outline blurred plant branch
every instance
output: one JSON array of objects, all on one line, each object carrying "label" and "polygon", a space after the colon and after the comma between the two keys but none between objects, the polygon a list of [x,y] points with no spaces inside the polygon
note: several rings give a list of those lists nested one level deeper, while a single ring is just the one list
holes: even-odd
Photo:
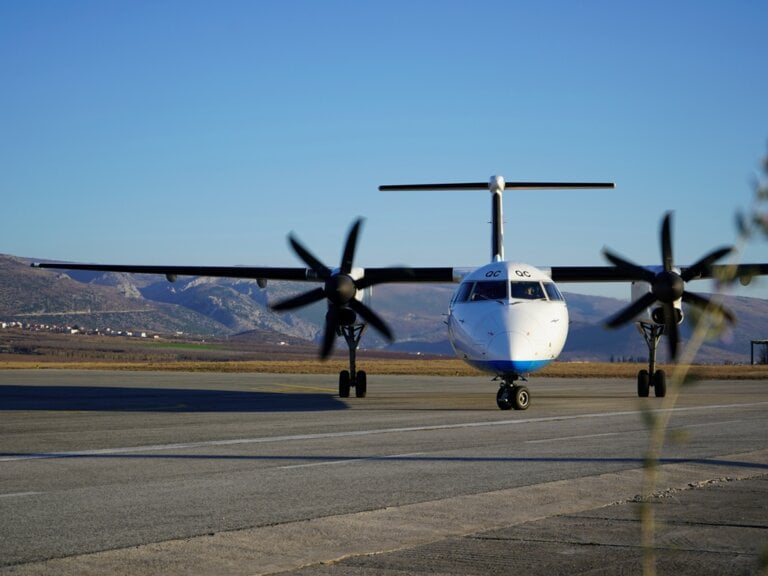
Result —
[{"label": "blurred plant branch", "polygon": [[[685,384],[690,382],[689,374],[692,363],[698,351],[706,340],[719,335],[727,324],[716,306],[721,303],[724,292],[738,280],[745,286],[751,279],[750,274],[739,276],[737,265],[745,245],[754,238],[761,236],[768,241],[768,153],[762,160],[759,172],[755,175],[752,186],[754,192],[752,202],[748,210],[739,210],[736,214],[737,242],[733,255],[733,261],[716,280],[717,293],[711,300],[711,304],[699,314],[692,315],[694,329],[681,354],[672,373],[666,395],[659,406],[652,409],[650,405],[644,405],[644,418],[650,431],[648,448],[644,458],[644,473],[640,509],[642,556],[642,568],[644,576],[654,576],[656,572],[656,556],[655,537],[657,525],[655,520],[652,497],[656,489],[659,471],[659,460],[668,436],[668,428],[672,413]],[[760,570],[768,574],[768,552],[760,556]]]}]

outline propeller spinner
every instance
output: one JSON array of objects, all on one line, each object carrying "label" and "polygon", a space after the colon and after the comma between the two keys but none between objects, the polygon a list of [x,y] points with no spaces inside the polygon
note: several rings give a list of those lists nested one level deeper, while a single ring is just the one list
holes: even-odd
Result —
[{"label": "propeller spinner", "polygon": [[605,322],[608,328],[616,328],[629,322],[644,310],[658,301],[661,305],[662,323],[668,340],[669,354],[672,359],[676,359],[679,340],[678,322],[679,318],[674,303],[680,299],[688,304],[712,311],[717,310],[731,323],[735,322],[735,317],[729,310],[707,298],[685,290],[685,283],[699,276],[718,260],[732,252],[733,247],[722,247],[714,250],[681,272],[675,268],[674,264],[671,235],[671,213],[667,212],[664,217],[661,230],[661,251],[663,270],[657,273],[621,258],[606,248],[603,252],[605,257],[616,267],[635,280],[647,282],[652,290],[626,307]]},{"label": "propeller spinner", "polygon": [[289,243],[299,257],[324,283],[323,287],[315,289],[273,304],[271,308],[276,311],[291,310],[315,303],[325,298],[328,302],[328,310],[326,314],[324,330],[320,353],[322,359],[327,358],[332,351],[335,338],[340,327],[354,324],[358,315],[376,329],[390,342],[394,339],[392,331],[382,319],[367,306],[355,298],[357,291],[385,280],[384,276],[377,281],[356,279],[351,275],[358,236],[363,222],[363,218],[358,218],[353,224],[348,233],[343,251],[341,264],[338,270],[331,270],[302,245],[293,234],[289,235]]}]

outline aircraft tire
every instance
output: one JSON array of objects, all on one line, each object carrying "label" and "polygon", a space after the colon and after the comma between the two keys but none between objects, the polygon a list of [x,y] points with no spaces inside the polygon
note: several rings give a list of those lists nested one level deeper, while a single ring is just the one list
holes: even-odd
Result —
[{"label": "aircraft tire", "polygon": [[350,381],[350,373],[346,370],[342,370],[339,375],[339,397],[344,398],[348,398],[350,395],[351,382]]},{"label": "aircraft tire", "polygon": [[659,370],[654,373],[652,378],[654,387],[655,396],[660,398],[666,396],[666,375],[663,370]]},{"label": "aircraft tire", "polygon": [[365,371],[358,371],[356,376],[355,393],[355,397],[362,398],[366,397],[367,391],[367,375]]},{"label": "aircraft tire", "polygon": [[513,388],[513,406],[515,410],[526,410],[530,405],[530,392],[526,386],[517,386]]},{"label": "aircraft tire", "polygon": [[513,397],[514,391],[512,387],[504,383],[498,390],[496,399],[498,408],[502,410],[508,410],[512,409],[513,405]]},{"label": "aircraft tire", "polygon": [[638,372],[637,383],[638,397],[648,397],[650,389],[650,376],[648,370],[641,370]]}]

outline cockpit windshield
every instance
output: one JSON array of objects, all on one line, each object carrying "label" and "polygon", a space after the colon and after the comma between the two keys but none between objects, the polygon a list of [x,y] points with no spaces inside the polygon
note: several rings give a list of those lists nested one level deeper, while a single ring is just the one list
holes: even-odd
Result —
[{"label": "cockpit windshield", "polygon": [[470,301],[495,300],[507,300],[508,298],[505,281],[483,281],[481,282],[476,282],[473,290],[470,296]]},{"label": "cockpit windshield", "polygon": [[456,293],[455,302],[470,302],[494,300],[501,300],[506,301],[508,298],[506,281],[479,281],[477,282],[467,282],[461,285]]},{"label": "cockpit windshield", "polygon": [[516,299],[541,300],[546,299],[545,294],[540,282],[534,281],[513,281],[510,283],[511,289],[511,298]]},{"label": "cockpit windshield", "polygon": [[[563,297],[554,283],[550,282],[526,281],[514,281],[508,282],[501,280],[491,280],[487,281],[465,282],[459,286],[452,303],[487,301],[507,301],[510,297],[514,300],[535,300],[564,301]],[[509,285],[509,292],[506,290]]]},{"label": "cockpit windshield", "polygon": [[551,282],[546,282],[548,283],[544,283],[544,287],[550,300],[555,301],[562,301],[565,299],[555,284]]}]

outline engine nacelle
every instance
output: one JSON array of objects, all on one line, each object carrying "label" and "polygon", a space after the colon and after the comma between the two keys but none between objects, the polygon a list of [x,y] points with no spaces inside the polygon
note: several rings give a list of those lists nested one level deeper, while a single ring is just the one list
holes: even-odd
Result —
[{"label": "engine nacelle", "polygon": [[[640,322],[664,325],[663,314],[663,309],[657,301],[650,307],[646,309],[635,318],[635,322]],[[640,281],[632,282],[631,289],[631,302],[636,301],[647,294],[651,292],[651,287],[649,283]],[[677,318],[677,323],[680,324],[683,320],[684,316],[682,308],[682,300],[680,299],[673,302]]]},{"label": "engine nacelle", "polygon": [[340,326],[349,326],[354,324],[357,319],[357,316],[354,310],[344,307],[330,307],[326,315],[326,321],[330,324],[336,324]]},{"label": "engine nacelle", "polygon": [[[653,309],[651,313],[651,318],[653,322],[660,325],[664,324],[663,308],[659,306]],[[677,301],[674,303],[675,307],[676,323],[680,324],[683,320],[684,315],[682,310],[679,306],[680,301]]]}]

